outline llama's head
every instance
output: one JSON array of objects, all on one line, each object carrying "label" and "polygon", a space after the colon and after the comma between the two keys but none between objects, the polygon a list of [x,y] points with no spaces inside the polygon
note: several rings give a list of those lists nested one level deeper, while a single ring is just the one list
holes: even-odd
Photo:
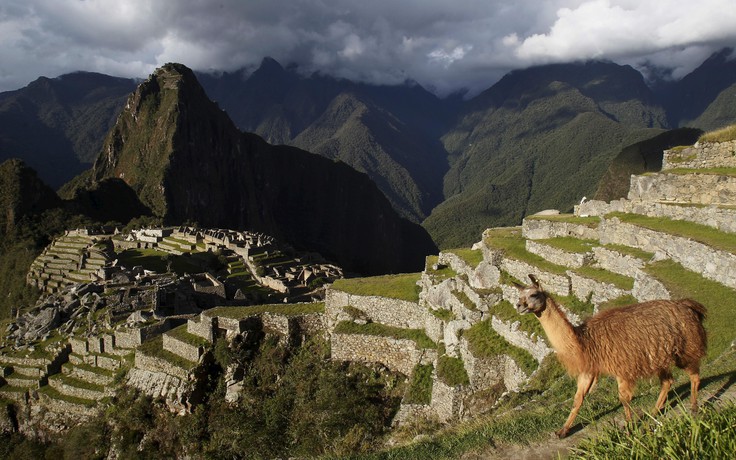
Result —
[{"label": "llama's head", "polygon": [[528,275],[533,285],[528,286],[524,286],[515,282],[514,284],[519,291],[519,299],[516,305],[517,312],[521,314],[529,313],[533,313],[538,316],[546,309],[547,294],[541,288],[538,281],[534,275],[530,274],[529,275]]}]

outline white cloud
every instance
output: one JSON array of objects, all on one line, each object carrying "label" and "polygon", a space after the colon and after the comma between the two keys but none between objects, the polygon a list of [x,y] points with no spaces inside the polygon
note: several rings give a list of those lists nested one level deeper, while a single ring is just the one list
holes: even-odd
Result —
[{"label": "white cloud", "polygon": [[721,47],[736,44],[736,11],[731,0],[674,1],[618,0],[414,0],[279,0],[259,1],[221,0],[204,2],[200,0],[3,0],[0,9],[0,91],[18,88],[41,75],[52,76],[76,70],[89,70],[125,76],[145,76],[157,65],[176,60],[196,69],[232,70],[258,64],[265,55],[284,63],[297,63],[301,69],[377,83],[398,83],[410,77],[443,95],[464,86],[479,92],[511,69],[550,62],[597,58],[626,63],[668,66],[676,76],[688,71],[705,56]]}]

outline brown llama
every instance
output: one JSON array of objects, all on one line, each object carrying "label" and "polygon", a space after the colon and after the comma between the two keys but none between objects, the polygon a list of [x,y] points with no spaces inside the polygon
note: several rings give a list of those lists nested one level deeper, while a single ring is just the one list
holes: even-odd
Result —
[{"label": "brown llama", "polygon": [[521,292],[516,308],[519,313],[533,313],[539,320],[560,362],[571,376],[577,378],[577,389],[570,414],[563,426],[556,434],[561,438],[566,436],[576,417],[586,395],[596,383],[600,374],[613,375],[617,381],[620,400],[625,410],[627,420],[631,420],[630,404],[637,379],[657,375],[662,385],[655,407],[657,412],[663,409],[673,380],[671,369],[674,364],[688,373],[691,384],[691,410],[697,413],[697,397],[700,380],[699,373],[700,361],[706,352],[706,333],[702,324],[706,311],[704,306],[690,299],[676,300],[657,300],[606,310],[591,317],[578,326],[573,326],[551,296],[541,289],[537,280],[533,275],[528,275],[532,282],[531,286],[515,285]]}]

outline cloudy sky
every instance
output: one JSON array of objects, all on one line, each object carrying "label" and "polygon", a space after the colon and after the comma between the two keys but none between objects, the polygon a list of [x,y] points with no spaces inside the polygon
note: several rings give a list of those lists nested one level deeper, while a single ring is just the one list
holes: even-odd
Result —
[{"label": "cloudy sky", "polygon": [[267,55],[285,64],[295,63],[306,73],[316,70],[333,75],[377,83],[397,84],[411,78],[442,96],[464,87],[476,92],[489,86],[509,70],[538,64],[595,58],[606,59],[640,68],[665,67],[676,78],[685,75],[713,52],[725,46],[736,46],[736,8],[732,0],[285,0],[2,0],[0,7],[0,92],[22,87],[41,75],[51,77],[77,70],[95,71],[118,76],[144,77],[161,64],[174,61],[198,70],[233,70],[256,65]]}]

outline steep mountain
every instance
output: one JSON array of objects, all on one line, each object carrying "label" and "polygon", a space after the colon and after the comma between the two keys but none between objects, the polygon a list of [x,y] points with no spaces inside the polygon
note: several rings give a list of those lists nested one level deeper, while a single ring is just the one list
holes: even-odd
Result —
[{"label": "steep mountain", "polygon": [[435,208],[424,224],[440,247],[450,247],[471,243],[484,228],[505,225],[517,225],[523,217],[546,208],[570,209],[585,195],[591,196],[612,158],[626,145],[648,138],[660,132],[650,130],[667,126],[664,111],[659,107],[640,74],[630,67],[601,62],[590,62],[579,64],[562,64],[537,67],[510,73],[492,87],[468,102],[454,127],[441,138],[450,156],[451,165],[444,182],[445,202]]},{"label": "steep mountain", "polygon": [[348,166],[293,147],[271,145],[255,134],[241,133],[219,107],[210,101],[191,70],[180,64],[168,64],[158,70],[131,95],[116,124],[109,134],[89,176],[75,185],[77,189],[91,189],[103,181],[113,178],[121,179],[153,213],[171,224],[193,221],[205,226],[263,231],[298,247],[317,251],[349,270],[367,274],[416,270],[423,266],[425,256],[436,249],[429,236],[422,228],[399,217],[385,198],[366,175],[357,172]]},{"label": "steep mountain", "polygon": [[664,132],[644,141],[638,142],[625,147],[611,162],[606,172],[601,179],[593,199],[604,201],[610,201],[626,197],[629,190],[631,175],[637,175],[649,172],[656,172],[661,170],[662,166],[663,151],[676,146],[691,145],[695,143],[703,132],[693,128],[679,128]]},{"label": "steep mountain", "polygon": [[6,235],[12,231],[18,221],[27,216],[40,213],[47,209],[60,206],[61,201],[54,191],[41,181],[34,170],[26,165],[21,159],[11,159],[0,163],[0,231]]},{"label": "steep mountain", "polygon": [[653,86],[658,98],[667,111],[670,125],[674,127],[688,126],[706,130],[716,129],[732,123],[736,118],[736,106],[733,102],[736,92],[736,61],[733,48],[725,48],[712,55],[697,68],[680,80],[658,84]]},{"label": "steep mountain", "polygon": [[225,109],[239,129],[259,134],[271,143],[289,144],[345,163],[369,176],[403,217],[420,223],[442,199],[441,186],[443,176],[447,169],[446,153],[436,138],[446,125],[456,105],[453,101],[442,101],[415,83],[393,86],[364,85],[320,75],[302,76],[293,68],[285,69],[273,59],[265,58],[258,69],[249,75],[244,71],[221,75],[199,74],[209,96]]},{"label": "steep mountain", "polygon": [[14,157],[22,158],[27,164],[37,171],[42,179],[55,189],[88,167],[96,158],[105,135],[113,125],[126,97],[136,87],[133,80],[86,72],[77,72],[52,79],[41,77],[23,88],[15,91],[0,93],[0,161]]}]

